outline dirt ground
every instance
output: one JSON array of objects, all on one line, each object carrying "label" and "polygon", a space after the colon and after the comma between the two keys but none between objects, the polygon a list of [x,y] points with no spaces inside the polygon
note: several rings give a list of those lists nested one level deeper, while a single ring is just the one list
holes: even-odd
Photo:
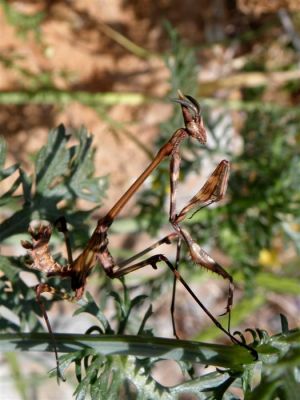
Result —
[{"label": "dirt ground", "polygon": [[[43,4],[47,16],[41,27],[42,44],[36,42],[35,35],[31,32],[24,38],[19,37],[14,27],[8,24],[2,10],[0,15],[1,27],[0,53],[18,60],[18,65],[34,75],[49,74],[55,86],[61,89],[90,91],[91,93],[112,91],[149,93],[156,96],[163,96],[168,89],[167,73],[162,62],[157,59],[153,61],[141,60],[125,51],[97,28],[103,22],[111,24],[128,34],[129,27],[133,28],[135,24],[140,26],[135,38],[147,46],[151,44],[151,40],[144,41],[146,36],[141,33],[147,28],[141,29],[142,24],[131,8],[116,1],[92,1],[58,2]],[[77,128],[83,125],[94,135],[94,142],[97,149],[96,164],[100,166],[97,175],[109,175],[111,180],[109,199],[114,200],[124,191],[128,184],[145,165],[147,157],[125,134],[116,136],[108,125],[90,108],[75,102],[66,106],[25,104],[20,106],[2,105],[0,111],[0,119],[1,133],[6,137],[12,158],[18,161],[24,160],[45,142],[48,130],[63,122],[66,127]],[[162,105],[158,106],[140,108],[117,104],[108,111],[110,117],[120,122],[130,122],[129,132],[151,148],[151,143],[158,132],[158,125],[168,114],[168,107]],[[0,67],[0,90],[7,91],[28,89],[28,84],[15,68],[5,68],[2,63]],[[38,8],[38,4],[15,2],[16,9],[21,12],[29,12]],[[68,75],[69,79],[62,79],[63,74]]]},{"label": "dirt ground", "polygon": [[[110,119],[126,124],[126,130],[151,150],[153,142],[159,133],[159,124],[169,116],[170,106],[163,101],[170,90],[168,71],[162,59],[154,56],[169,49],[169,39],[163,24],[167,19],[190,46],[197,46],[236,35],[246,27],[257,24],[257,19],[240,12],[232,1],[217,0],[196,2],[192,0],[187,2],[166,0],[156,4],[148,0],[132,1],[119,0],[59,1],[10,1],[14,11],[28,15],[43,12],[44,16],[38,32],[31,30],[24,32],[4,7],[0,7],[0,49],[2,62],[0,62],[0,91],[36,90],[37,86],[47,88],[50,83],[60,90],[85,91],[92,93],[112,92],[145,94],[163,100],[149,105],[144,104],[136,106],[115,103],[106,113]],[[77,102],[72,102],[64,106],[52,104],[2,104],[0,110],[0,122],[1,134],[7,138],[11,158],[8,162],[24,160],[28,162],[28,156],[45,142],[48,130],[63,122],[69,128],[84,126],[95,136],[96,154],[97,175],[110,175],[110,186],[107,203],[115,201],[147,163],[147,156],[124,131],[115,130],[94,110]],[[235,69],[233,61],[240,49],[227,49],[216,44],[208,51],[198,53],[202,81],[226,76]],[[147,51],[152,57],[138,57],[122,45],[115,36],[116,31]],[[243,10],[248,3],[247,11],[255,10],[255,2],[241,2]],[[233,99],[238,93],[231,90]]]},{"label": "dirt ground", "polygon": [[[150,1],[93,0],[88,2],[78,0],[74,1],[16,1],[10,2],[16,12],[31,15],[39,11],[43,11],[45,16],[39,28],[40,40],[34,31],[29,31],[23,36],[20,27],[13,24],[9,14],[0,8],[0,50],[3,61],[0,65],[0,91],[35,90],[36,86],[47,87],[50,81],[57,89],[75,91],[81,90],[93,93],[111,92],[132,93],[139,93],[164,99],[170,88],[167,70],[161,58],[156,57],[144,58],[138,57],[116,41],[112,33],[106,30],[108,25],[151,54],[160,53],[169,48],[169,40],[164,27],[164,21],[168,20],[192,47],[209,40],[215,40],[224,37],[225,30],[239,30],[238,16],[242,16],[237,10],[225,5],[223,1],[202,1],[200,8],[198,2],[162,1],[159,6]],[[63,122],[68,127],[79,127],[83,125],[94,134],[97,153],[98,174],[110,175],[111,183],[108,195],[109,202],[115,200],[126,188],[128,184],[145,165],[148,157],[124,133],[116,135],[109,124],[94,110],[78,103],[73,102],[65,106],[50,104],[25,104],[17,105],[2,104],[0,111],[0,123],[1,133],[8,139],[10,155],[18,161],[23,160],[46,140],[48,130]],[[126,123],[126,129],[150,149],[159,132],[159,124],[169,116],[169,106],[160,101],[150,105],[133,106],[117,103],[107,111],[109,117],[119,122]],[[219,69],[215,66],[206,69],[211,72]],[[223,56],[220,48],[217,63]],[[12,64],[7,64],[7,59],[13,60]]]}]

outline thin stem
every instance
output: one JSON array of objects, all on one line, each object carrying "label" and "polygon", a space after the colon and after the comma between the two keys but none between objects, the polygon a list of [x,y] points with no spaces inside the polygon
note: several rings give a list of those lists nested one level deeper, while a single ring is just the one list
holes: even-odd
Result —
[{"label": "thin stem", "polygon": [[58,358],[57,345],[55,337],[52,330],[44,304],[41,299],[42,288],[42,284],[37,286],[36,291],[36,299],[39,306],[43,315],[43,317],[46,323],[47,327],[49,333],[53,344],[53,348],[55,356],[57,373],[57,379],[61,378],[63,382],[64,381],[66,380],[61,372]]}]

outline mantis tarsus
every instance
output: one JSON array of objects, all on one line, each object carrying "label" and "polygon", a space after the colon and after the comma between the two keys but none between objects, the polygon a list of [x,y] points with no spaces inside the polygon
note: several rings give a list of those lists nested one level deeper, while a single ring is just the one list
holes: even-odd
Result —
[{"label": "mantis tarsus", "polygon": [[[87,278],[96,264],[100,263],[107,275],[111,278],[118,278],[149,265],[156,269],[159,262],[164,262],[173,273],[174,281],[171,311],[174,336],[177,336],[174,315],[176,282],[179,281],[202,309],[208,315],[215,325],[227,335],[233,343],[243,346],[249,350],[256,356],[255,350],[239,340],[231,333],[229,328],[225,329],[220,323],[201,302],[178,271],[181,244],[184,243],[187,247],[192,261],[200,266],[220,275],[229,282],[229,291],[225,314],[230,314],[233,297],[233,284],[232,277],[195,242],[187,230],[179,225],[190,211],[205,207],[222,199],[226,191],[229,174],[229,161],[222,160],[198,192],[178,214],[176,210],[176,191],[181,159],[180,154],[180,144],[188,137],[194,138],[202,144],[206,144],[206,132],[201,115],[198,103],[190,96],[184,96],[179,91],[179,97],[173,100],[181,105],[185,127],[178,129],[159,151],[151,163],[103,218],[99,219],[95,230],[81,254],[73,261],[65,221],[61,220],[58,229],[64,233],[68,251],[68,265],[62,265],[55,261],[50,252],[48,244],[51,236],[52,230],[49,225],[41,225],[36,229],[28,228],[33,241],[23,241],[22,245],[26,248],[32,260],[31,268],[46,273],[47,277],[56,276],[70,279],[72,290],[76,293],[72,296],[59,291],[46,283],[39,283],[36,287],[36,297],[54,344],[54,349],[58,373],[61,377],[55,340],[45,308],[41,298],[42,293],[58,294],[61,298],[71,300],[78,300],[83,296]],[[116,263],[109,250],[108,230],[125,205],[155,168],[167,157],[170,157],[170,204],[169,219],[174,231],[136,255],[120,263]],[[171,263],[167,257],[162,254],[154,255],[140,261],[136,261],[162,244],[168,244],[173,241],[177,242],[177,251],[175,265]]]}]

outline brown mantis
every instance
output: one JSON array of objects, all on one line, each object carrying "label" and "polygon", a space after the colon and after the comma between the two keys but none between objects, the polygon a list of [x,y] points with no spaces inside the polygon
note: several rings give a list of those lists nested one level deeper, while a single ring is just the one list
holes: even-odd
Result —
[{"label": "brown mantis", "polygon": [[[222,160],[198,192],[178,214],[176,210],[176,198],[177,184],[180,167],[180,144],[188,137],[194,138],[202,144],[206,144],[206,132],[200,112],[200,108],[196,100],[189,96],[183,96],[179,91],[179,98],[173,100],[181,105],[185,127],[178,129],[159,151],[153,160],[126,192],[116,203],[104,217],[99,219],[96,227],[86,246],[80,255],[74,261],[68,244],[68,265],[60,265],[51,255],[48,245],[52,231],[50,226],[41,225],[36,229],[28,228],[33,241],[23,241],[22,245],[26,248],[32,260],[31,268],[46,273],[47,277],[56,276],[70,279],[72,289],[76,293],[72,296],[58,291],[46,283],[39,283],[36,287],[36,297],[46,323],[49,332],[53,339],[57,368],[60,376],[58,358],[55,340],[45,308],[41,298],[42,293],[58,294],[61,298],[71,300],[78,300],[83,296],[87,279],[96,264],[100,263],[107,275],[111,278],[118,278],[149,265],[156,269],[159,262],[164,262],[172,272],[174,276],[173,292],[171,310],[173,330],[175,336],[177,337],[174,315],[175,301],[175,284],[179,281],[216,326],[221,330],[235,343],[245,347],[254,354],[255,352],[252,348],[239,340],[226,329],[221,324],[200,301],[178,271],[180,256],[180,251],[182,243],[186,245],[193,262],[220,275],[229,282],[229,293],[225,313],[230,313],[233,297],[233,286],[232,277],[195,242],[187,230],[181,227],[181,223],[190,211],[205,207],[222,199],[226,191],[229,174],[229,161]],[[170,206],[169,219],[174,231],[131,258],[121,262],[116,263],[109,250],[108,232],[110,227],[128,201],[157,166],[167,157],[170,157]],[[160,253],[138,261],[149,252],[164,244],[169,244],[173,241],[177,242],[177,249],[175,265],[171,263],[167,257]],[[60,229],[65,235],[66,243],[68,243],[68,233],[65,223],[62,219]]]}]

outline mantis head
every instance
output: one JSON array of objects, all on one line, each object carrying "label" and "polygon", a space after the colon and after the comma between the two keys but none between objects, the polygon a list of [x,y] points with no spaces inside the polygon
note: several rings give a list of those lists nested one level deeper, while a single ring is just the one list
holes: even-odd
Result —
[{"label": "mantis head", "polygon": [[198,102],[191,96],[187,95],[183,95],[179,89],[178,92],[178,98],[171,100],[180,104],[182,108],[182,111],[187,133],[192,137],[199,141],[201,144],[205,144],[207,136],[206,131],[201,114],[200,106]]}]

